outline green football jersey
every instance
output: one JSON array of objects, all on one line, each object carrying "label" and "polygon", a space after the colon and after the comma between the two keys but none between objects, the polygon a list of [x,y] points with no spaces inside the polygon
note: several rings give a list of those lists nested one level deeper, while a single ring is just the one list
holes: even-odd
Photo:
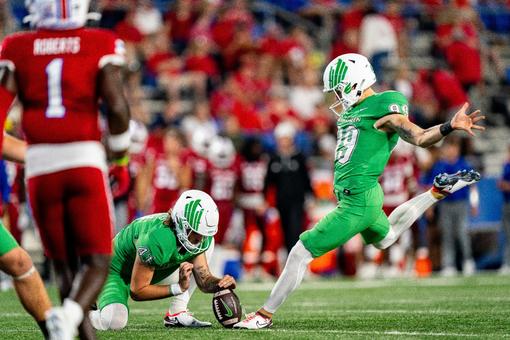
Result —
[{"label": "green football jersey", "polygon": [[[119,273],[127,284],[130,280],[133,266],[137,253],[143,263],[155,268],[154,276],[151,283],[156,283],[162,280],[178,269],[181,263],[192,261],[197,255],[188,252],[182,247],[177,239],[174,231],[164,223],[169,214],[161,213],[145,216],[137,219],[123,229],[114,239],[114,255],[112,261],[111,268]],[[204,249],[208,249],[212,242],[212,237],[204,237],[202,241]]]},{"label": "green football jersey", "polygon": [[346,191],[353,194],[365,191],[375,186],[387,163],[391,153],[399,138],[396,133],[388,133],[375,129],[374,125],[377,120],[386,115],[396,113],[408,115],[408,101],[401,93],[394,91],[386,91],[368,97],[361,102],[350,108],[341,115],[337,122],[338,131],[335,161],[335,191],[339,192]]}]

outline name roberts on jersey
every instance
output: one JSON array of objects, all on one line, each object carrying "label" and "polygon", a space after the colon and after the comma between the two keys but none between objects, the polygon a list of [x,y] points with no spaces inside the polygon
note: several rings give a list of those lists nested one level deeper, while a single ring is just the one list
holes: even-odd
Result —
[{"label": "name roberts on jersey", "polygon": [[55,38],[39,39],[35,39],[33,45],[33,55],[42,55],[65,54],[77,54],[80,50],[80,37],[66,37],[62,38]]}]

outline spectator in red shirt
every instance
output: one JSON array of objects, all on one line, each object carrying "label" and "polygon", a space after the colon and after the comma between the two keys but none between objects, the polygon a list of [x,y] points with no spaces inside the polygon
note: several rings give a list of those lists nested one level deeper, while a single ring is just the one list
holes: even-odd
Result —
[{"label": "spectator in red shirt", "polygon": [[192,28],[197,18],[196,14],[193,10],[193,0],[176,0],[172,7],[167,13],[164,18],[165,24],[168,30],[170,38],[176,51],[180,53],[184,50],[188,43],[190,38]]},{"label": "spectator in red shirt", "polygon": [[470,88],[478,84],[482,78],[482,71],[480,51],[476,48],[471,46],[467,43],[465,34],[460,30],[454,33],[454,41],[446,47],[445,53],[446,58],[454,73],[462,85],[465,91],[468,92]]},{"label": "spectator in red shirt", "polygon": [[269,25],[265,34],[260,40],[259,43],[261,53],[270,55],[276,58],[282,57],[282,48],[281,44],[284,37],[284,33],[282,29],[278,24],[274,23],[274,24]]},{"label": "spectator in red shirt", "polygon": [[439,105],[431,80],[431,73],[427,70],[419,70],[416,75],[413,85],[412,96],[413,107],[417,110],[413,110],[413,121],[420,126],[432,126],[437,124],[440,122],[438,117]]},{"label": "spectator in red shirt", "polygon": [[340,23],[341,26],[339,31],[347,31],[351,29],[355,31],[359,31],[366,10],[369,4],[368,0],[354,0],[351,7],[347,11],[343,13]]},{"label": "spectator in red shirt", "polygon": [[210,51],[211,40],[204,36],[200,36],[192,39],[185,58],[185,67],[186,71],[195,73],[195,76],[200,78],[205,88],[208,84],[211,87],[219,82],[219,70],[215,59],[211,56]]},{"label": "spectator in red shirt", "polygon": [[329,59],[331,60],[343,54],[350,53],[358,53],[358,35],[357,31],[353,30],[346,30],[343,34],[339,35],[339,38],[333,43]]},{"label": "spectator in red shirt", "polygon": [[437,68],[432,75],[432,83],[435,93],[441,104],[441,108],[446,111],[448,116],[463,104],[469,100],[461,84],[454,74],[449,70],[444,61],[440,61]]}]

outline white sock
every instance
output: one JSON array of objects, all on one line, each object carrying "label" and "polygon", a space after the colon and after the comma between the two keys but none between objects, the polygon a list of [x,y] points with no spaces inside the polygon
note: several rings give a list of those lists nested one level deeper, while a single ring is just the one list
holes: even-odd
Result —
[{"label": "white sock", "polygon": [[84,315],[83,310],[79,304],[73,300],[68,298],[65,298],[63,304],[63,308],[66,318],[72,322],[75,327],[79,326],[83,320]]},{"label": "white sock", "polygon": [[168,312],[173,315],[183,311],[186,311],[190,299],[196,287],[196,284],[194,278],[192,278],[189,289],[183,293],[179,295],[171,297]]},{"label": "white sock", "polygon": [[400,205],[392,212],[388,218],[390,225],[390,229],[387,236],[382,240],[373,245],[380,249],[385,249],[397,241],[400,235],[406,230],[429,208],[438,201],[429,190]]},{"label": "white sock", "polygon": [[304,247],[303,243],[299,240],[290,252],[284,269],[272,290],[270,295],[263,307],[263,309],[271,313],[275,313],[277,309],[281,306],[288,296],[299,286],[302,281],[308,265],[313,259],[312,254]]},{"label": "white sock", "polygon": [[[191,278],[190,286],[187,291],[180,295],[176,296],[170,298],[170,303],[169,307],[168,312],[173,315],[186,310],[190,299],[197,286],[194,277]],[[214,239],[205,254],[206,258],[209,264],[213,254],[215,247]]]},{"label": "white sock", "polygon": [[127,325],[128,319],[128,310],[126,306],[122,304],[118,303],[111,303],[113,304],[106,305],[103,309],[89,312],[89,317],[91,321],[93,327],[97,330],[118,330],[123,329]]}]

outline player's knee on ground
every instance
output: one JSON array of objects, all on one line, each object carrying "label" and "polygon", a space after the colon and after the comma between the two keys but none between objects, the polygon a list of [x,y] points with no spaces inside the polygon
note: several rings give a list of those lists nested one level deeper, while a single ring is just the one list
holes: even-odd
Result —
[{"label": "player's knee on ground", "polygon": [[32,261],[26,251],[20,247],[17,247],[0,257],[0,269],[5,272],[9,275],[15,278],[21,276],[25,274],[32,269],[33,265]]},{"label": "player's knee on ground", "polygon": [[99,311],[95,311],[91,312],[90,317],[92,324],[96,329],[101,330],[119,330],[125,328],[127,324],[128,320],[128,310],[126,306],[122,304],[118,303],[114,303],[104,307]]}]

